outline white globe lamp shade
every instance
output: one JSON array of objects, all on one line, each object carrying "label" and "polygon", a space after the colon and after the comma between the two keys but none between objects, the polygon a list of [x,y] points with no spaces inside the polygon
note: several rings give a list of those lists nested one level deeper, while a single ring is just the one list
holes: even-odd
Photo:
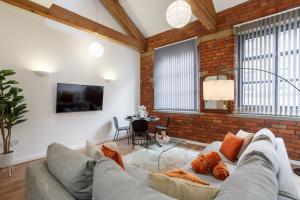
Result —
[{"label": "white globe lamp shade", "polygon": [[89,55],[92,57],[97,58],[101,57],[104,53],[104,49],[102,45],[99,43],[95,42],[95,43],[90,44],[88,51],[89,49]]},{"label": "white globe lamp shade", "polygon": [[182,0],[176,0],[172,4],[171,3],[167,9],[166,16],[167,21],[169,25],[175,28],[181,28],[188,24],[191,19],[192,15],[192,12],[191,7],[186,1]]}]

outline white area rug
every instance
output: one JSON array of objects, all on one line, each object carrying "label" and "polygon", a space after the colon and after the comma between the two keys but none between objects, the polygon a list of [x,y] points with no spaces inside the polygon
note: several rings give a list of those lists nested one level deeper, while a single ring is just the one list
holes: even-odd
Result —
[{"label": "white area rug", "polygon": [[169,150],[162,154],[160,161],[160,165],[158,169],[158,161],[159,153],[164,149],[168,148],[168,145],[164,145],[163,147],[159,147],[156,145],[152,145],[148,148],[144,148],[139,146],[134,147],[138,150],[124,156],[124,162],[130,164],[134,165],[137,167],[145,169],[149,171],[154,172],[176,168],[180,168],[184,166],[192,160],[199,154],[199,151],[194,150],[189,148],[185,145],[175,147]]}]

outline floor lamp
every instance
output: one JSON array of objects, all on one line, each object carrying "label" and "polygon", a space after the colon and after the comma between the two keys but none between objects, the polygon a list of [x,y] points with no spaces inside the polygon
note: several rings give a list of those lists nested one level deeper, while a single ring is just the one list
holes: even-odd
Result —
[{"label": "floor lamp", "polygon": [[[220,80],[216,79],[218,80],[208,80],[203,82],[203,99],[205,100],[226,101],[230,101],[234,100],[234,81],[232,80]],[[300,89],[291,82],[285,78],[272,72],[260,69],[250,68],[231,68],[229,69],[221,70],[218,75],[219,77],[219,74],[224,74],[227,72],[239,70],[247,70],[258,71],[273,75],[274,76],[286,82],[291,86],[298,91],[300,96]],[[300,168],[295,168],[294,171],[299,177],[300,175]]]}]

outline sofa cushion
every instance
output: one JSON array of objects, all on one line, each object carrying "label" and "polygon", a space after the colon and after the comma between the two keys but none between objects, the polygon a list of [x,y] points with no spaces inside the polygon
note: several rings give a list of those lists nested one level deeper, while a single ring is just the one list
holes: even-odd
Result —
[{"label": "sofa cushion", "polygon": [[207,153],[212,151],[216,151],[224,162],[227,163],[233,164],[233,165],[237,162],[233,162],[226,158],[223,153],[220,152],[220,150],[222,143],[221,141],[215,141],[213,142],[204,148],[200,154],[201,155],[203,153]]},{"label": "sofa cushion", "polygon": [[238,162],[237,166],[233,174],[230,175],[221,186],[220,191],[215,200],[237,200],[241,199],[246,200],[272,200],[277,199],[278,189],[278,185],[277,174],[279,170],[279,165],[278,156],[273,143],[267,139],[265,140],[260,140],[250,144]]},{"label": "sofa cushion", "polygon": [[123,160],[121,154],[117,151],[113,149],[106,146],[107,145],[102,145],[102,149],[101,149],[104,155],[109,158],[115,161],[121,168],[125,169]]},{"label": "sofa cushion", "polygon": [[162,172],[162,174],[167,175],[165,176],[176,178],[188,180],[193,182],[196,183],[204,185],[209,185],[209,183],[201,179],[192,173],[186,171],[181,169],[172,169],[174,170],[165,171],[167,172]]},{"label": "sofa cushion", "polygon": [[98,160],[104,156],[102,152],[97,145],[89,141],[86,141],[86,155],[91,158],[97,160]]},{"label": "sofa cushion", "polygon": [[65,189],[50,173],[47,168],[47,166],[46,161],[38,161],[32,163],[27,167],[26,172],[26,199],[29,200],[75,200],[73,196],[67,191]]},{"label": "sofa cushion", "polygon": [[276,144],[277,142],[276,149],[277,153],[279,157],[279,163],[280,167],[279,170],[277,177],[279,185],[279,191],[278,193],[280,198],[285,199],[282,197],[286,197],[288,199],[300,199],[300,198],[293,175],[293,173],[284,143],[283,139],[281,138],[276,138]]},{"label": "sofa cushion", "polygon": [[254,133],[251,133],[241,130],[235,135],[244,139],[242,146],[240,148],[239,152],[237,156],[237,159],[239,159],[247,147],[251,142],[254,136]]},{"label": "sofa cushion", "polygon": [[274,146],[276,146],[276,139],[274,135],[269,129],[265,128],[263,129],[262,129],[256,133],[255,134],[252,140],[252,142],[254,142],[260,140],[268,140],[273,143]]},{"label": "sofa cushion", "polygon": [[219,189],[210,186],[198,184],[191,181],[182,179],[169,177],[163,174],[157,173],[153,173],[149,174],[149,185],[153,188],[167,195],[175,198],[179,200],[211,200],[216,196],[219,191]]},{"label": "sofa cushion", "polygon": [[233,162],[236,161],[237,157],[237,156],[242,145],[244,140],[243,138],[236,136],[230,132],[225,136],[225,137],[221,146],[220,151],[221,152],[230,160]]},{"label": "sofa cushion", "polygon": [[157,200],[155,199],[164,200],[173,200],[173,198],[167,196],[146,186],[139,181],[133,178],[129,175],[123,170],[122,170],[120,166],[110,159],[106,158],[103,158],[98,161],[94,172],[93,195],[93,200],[138,200]]},{"label": "sofa cushion", "polygon": [[92,195],[93,172],[96,164],[96,161],[82,154],[57,143],[54,143],[48,146],[47,155],[47,166],[50,172],[66,189],[74,198],[79,199],[91,199]]}]

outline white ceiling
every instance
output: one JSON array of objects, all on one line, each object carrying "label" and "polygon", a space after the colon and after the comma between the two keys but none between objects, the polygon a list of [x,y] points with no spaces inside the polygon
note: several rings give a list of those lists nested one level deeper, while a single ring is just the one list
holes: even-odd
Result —
[{"label": "white ceiling", "polygon": [[[166,31],[172,28],[166,21],[165,15],[167,8],[174,0],[120,0],[121,5],[122,5],[130,17],[141,31],[147,37]],[[215,6],[216,12],[219,12],[247,1],[248,0],[213,0]],[[192,21],[197,20],[193,15]]]},{"label": "white ceiling", "polygon": [[[162,32],[172,29],[172,27],[168,25],[165,15],[167,8],[174,0],[120,0],[121,4],[132,20],[141,31],[145,37],[149,37]],[[93,20],[97,19],[97,22],[101,23],[120,32],[124,33],[124,31],[100,2],[100,0],[31,0],[41,4],[48,7],[50,3],[54,1],[54,3],[59,5],[63,7]],[[216,11],[219,12],[242,3],[246,2],[248,0],[213,0],[215,7]],[[193,16],[191,22],[197,19]],[[96,13],[96,9],[98,10]]]}]

